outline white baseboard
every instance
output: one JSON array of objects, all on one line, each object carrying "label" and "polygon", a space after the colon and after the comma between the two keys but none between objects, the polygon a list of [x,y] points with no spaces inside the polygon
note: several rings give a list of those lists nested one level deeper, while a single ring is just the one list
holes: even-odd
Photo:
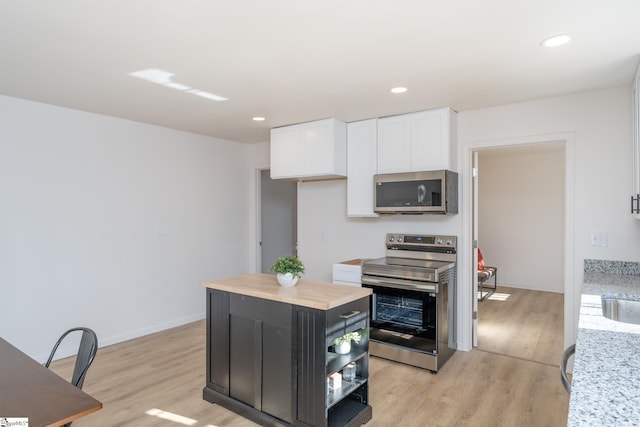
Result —
[{"label": "white baseboard", "polygon": [[[101,348],[151,334],[187,324],[204,319],[207,314],[203,312],[181,318],[170,320],[170,321],[127,332],[126,333],[113,336],[105,337],[98,336],[99,349]],[[75,355],[77,351],[77,344],[73,345],[71,342],[67,345],[61,345],[58,349],[54,358],[56,360]],[[50,353],[37,356],[36,360],[44,364],[48,358]]]},{"label": "white baseboard", "polygon": [[200,313],[181,318],[172,320],[167,322],[128,332],[127,333],[115,336],[103,338],[98,337],[99,339],[99,348],[119,343],[143,336],[169,329],[200,320],[204,319],[206,317],[206,313]]}]

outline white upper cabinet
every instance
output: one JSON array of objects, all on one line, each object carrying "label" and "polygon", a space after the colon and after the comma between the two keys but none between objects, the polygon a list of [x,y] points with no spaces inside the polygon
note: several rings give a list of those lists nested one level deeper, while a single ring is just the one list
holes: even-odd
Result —
[{"label": "white upper cabinet", "polygon": [[377,171],[377,119],[372,119],[349,123],[347,129],[347,215],[351,217],[366,217],[379,216],[374,212],[373,201],[373,178]]},{"label": "white upper cabinet", "polygon": [[411,114],[396,116],[383,118],[378,120],[378,134],[377,151],[378,155],[377,164],[377,169],[379,174],[409,171],[411,164],[411,122],[410,118]]},{"label": "white upper cabinet", "polygon": [[347,170],[346,159],[347,155],[346,140],[347,136],[346,123],[333,118],[271,129],[271,179],[298,179],[303,180],[326,179],[346,176]]},{"label": "white upper cabinet", "polygon": [[448,108],[438,109],[383,118],[378,120],[377,165],[377,173],[381,174],[388,173],[407,172],[442,169],[457,170],[456,113]]}]

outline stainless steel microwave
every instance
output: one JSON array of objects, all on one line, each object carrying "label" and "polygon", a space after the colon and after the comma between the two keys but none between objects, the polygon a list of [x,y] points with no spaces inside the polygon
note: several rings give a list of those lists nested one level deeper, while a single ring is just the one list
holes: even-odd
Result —
[{"label": "stainless steel microwave", "polygon": [[458,173],[447,170],[436,170],[428,171],[404,173],[380,174],[374,176],[374,212],[382,214],[458,214]]}]

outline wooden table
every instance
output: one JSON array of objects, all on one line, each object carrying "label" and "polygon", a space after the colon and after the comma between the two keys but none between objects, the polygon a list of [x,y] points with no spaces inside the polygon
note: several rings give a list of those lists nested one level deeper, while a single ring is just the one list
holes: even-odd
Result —
[{"label": "wooden table", "polygon": [[0,340],[0,417],[20,417],[29,418],[29,427],[56,427],[101,409],[103,404],[98,401],[20,351],[1,337]]}]

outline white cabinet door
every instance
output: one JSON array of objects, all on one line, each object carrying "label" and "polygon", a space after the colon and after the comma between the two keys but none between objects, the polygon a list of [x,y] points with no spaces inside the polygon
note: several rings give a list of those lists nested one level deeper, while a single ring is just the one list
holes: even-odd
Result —
[{"label": "white cabinet door", "polygon": [[303,142],[304,138],[303,129],[299,127],[292,126],[273,129],[271,132],[271,163],[270,165],[272,178],[281,177],[295,177],[301,170],[303,165],[301,161],[304,155],[303,146]]},{"label": "white cabinet door", "polygon": [[455,151],[456,147],[455,134],[455,114],[448,108],[439,109],[390,117],[379,120],[378,151],[378,173],[412,172],[426,170],[448,169],[455,170]]},{"label": "white cabinet door", "polygon": [[320,174],[330,170],[332,166],[332,161],[334,150],[331,140],[331,133],[333,129],[330,123],[324,121],[308,124],[304,129],[304,162],[303,175],[309,175]]},{"label": "white cabinet door", "polygon": [[411,132],[410,115],[402,115],[378,119],[377,164],[377,169],[379,174],[401,172],[405,172],[410,169],[411,161]]},{"label": "white cabinet door", "polygon": [[341,177],[346,177],[346,124],[334,118],[271,129],[271,179],[317,179]]},{"label": "white cabinet door", "polygon": [[440,110],[436,110],[413,114],[411,122],[412,143],[411,162],[411,171],[449,169],[449,151],[450,146],[449,129],[449,116],[446,111]]},{"label": "white cabinet door", "polygon": [[377,119],[348,123],[347,128],[347,214],[351,217],[366,217],[379,216],[374,212],[373,199],[374,192],[373,183],[373,178],[377,171]]}]

